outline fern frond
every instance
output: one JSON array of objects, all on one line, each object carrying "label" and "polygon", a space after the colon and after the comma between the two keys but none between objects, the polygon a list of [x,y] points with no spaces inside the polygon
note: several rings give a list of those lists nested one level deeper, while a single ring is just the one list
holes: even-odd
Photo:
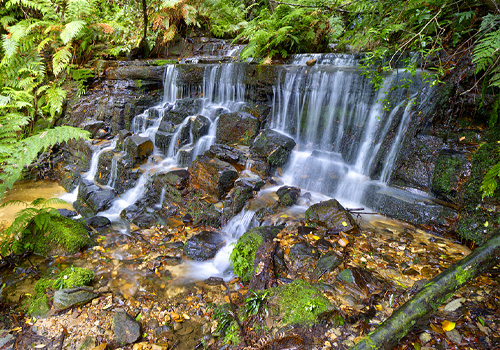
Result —
[{"label": "fern frond", "polygon": [[53,55],[53,71],[56,76],[65,69],[65,68],[70,61],[72,54],[70,50],[71,45],[65,45],[67,46],[63,47]]},{"label": "fern frond", "polygon": [[2,36],[2,47],[5,53],[5,58],[7,59],[11,57],[18,52],[17,51],[19,45],[18,44],[10,34],[5,34],[3,35]]},{"label": "fern frond", "polygon": [[82,29],[86,26],[86,22],[82,20],[75,20],[65,25],[65,27],[61,33],[60,36],[62,40],[65,45],[72,41],[74,39],[78,37],[81,33]]},{"label": "fern frond", "polygon": [[66,97],[66,91],[53,85],[47,90],[46,97],[47,95],[47,103],[51,117],[53,117],[61,112],[64,100]]},{"label": "fern frond", "polygon": [[67,7],[66,14],[68,18],[72,21],[83,18],[88,15],[90,14],[92,7],[90,2],[86,0],[70,0]]},{"label": "fern frond", "polygon": [[482,184],[481,188],[480,188],[482,192],[482,197],[491,197],[495,191],[497,187],[497,178],[500,177],[500,162],[499,162],[489,169],[484,178]]}]

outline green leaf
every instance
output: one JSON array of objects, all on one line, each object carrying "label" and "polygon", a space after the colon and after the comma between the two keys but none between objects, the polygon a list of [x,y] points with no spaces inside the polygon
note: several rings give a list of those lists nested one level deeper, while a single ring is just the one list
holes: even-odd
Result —
[{"label": "green leaf", "polygon": [[67,44],[80,35],[82,30],[86,25],[86,22],[82,20],[75,20],[65,25],[65,27],[61,33],[60,36],[62,40],[65,45]]}]

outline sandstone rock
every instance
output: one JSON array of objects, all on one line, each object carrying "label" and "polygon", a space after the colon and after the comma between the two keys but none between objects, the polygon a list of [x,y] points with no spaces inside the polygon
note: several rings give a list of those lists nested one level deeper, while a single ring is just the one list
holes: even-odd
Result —
[{"label": "sandstone rock", "polygon": [[198,157],[195,161],[193,161],[188,170],[190,174],[192,184],[201,189],[209,195],[218,200],[222,199],[233,186],[234,183],[238,176],[238,174],[234,168],[229,164],[218,159],[212,159],[203,155]]},{"label": "sandstone rock", "polygon": [[125,140],[124,144],[124,148],[126,152],[128,158],[132,161],[134,165],[139,165],[145,162],[150,155],[152,154],[153,150],[153,142],[148,138],[139,136],[138,134],[133,136],[129,137]]},{"label": "sandstone rock", "polygon": [[54,293],[54,297],[53,302],[54,307],[57,311],[64,310],[70,308],[74,306],[78,306],[83,305],[89,302],[98,296],[97,294],[84,290],[80,290],[76,288],[72,289],[65,289],[59,290]]},{"label": "sandstone rock", "polygon": [[330,199],[332,200],[325,201],[315,204],[308,208],[305,214],[305,218],[306,222],[314,225],[326,227],[330,233],[337,233],[341,231],[347,231],[358,228],[358,225],[350,213],[335,199]]},{"label": "sandstone rock", "polygon": [[295,141],[291,138],[274,130],[266,129],[258,135],[250,149],[260,157],[266,159],[269,164],[273,167],[276,167],[285,164],[292,150],[295,146]]},{"label": "sandstone rock", "polygon": [[256,136],[259,130],[259,120],[248,112],[235,112],[233,113],[224,114],[219,117],[217,125],[216,139],[218,143],[229,144],[235,144],[250,145]]}]

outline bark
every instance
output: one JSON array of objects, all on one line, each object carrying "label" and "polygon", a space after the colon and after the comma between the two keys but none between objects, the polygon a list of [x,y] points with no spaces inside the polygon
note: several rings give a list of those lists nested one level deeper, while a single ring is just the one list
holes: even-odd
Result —
[{"label": "bark", "polygon": [[483,245],[474,251],[467,257],[456,263],[433,279],[420,291],[416,294],[406,303],[397,310],[391,317],[384,322],[374,331],[365,337],[349,350],[382,349],[389,349],[396,345],[399,340],[404,337],[417,322],[422,317],[436,309],[450,298],[456,290],[481,274],[493,267],[500,262],[500,230],[497,230],[493,236]]}]

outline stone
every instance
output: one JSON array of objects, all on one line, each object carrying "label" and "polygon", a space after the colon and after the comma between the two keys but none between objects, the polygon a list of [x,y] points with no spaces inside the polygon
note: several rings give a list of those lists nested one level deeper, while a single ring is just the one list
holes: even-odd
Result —
[{"label": "stone", "polygon": [[321,202],[313,205],[308,208],[305,214],[305,220],[308,224],[325,227],[330,233],[337,233],[341,231],[347,232],[353,229],[357,229],[358,225],[350,213],[335,199]]},{"label": "stone", "polygon": [[207,135],[209,131],[211,123],[210,119],[205,116],[201,115],[197,115],[191,123],[191,132],[193,139],[193,144],[194,144],[203,136]]},{"label": "stone", "polygon": [[209,150],[205,152],[205,155],[211,158],[216,158],[231,164],[239,164],[244,165],[246,161],[246,157],[243,151],[233,147],[227,145],[217,144],[213,144]]},{"label": "stone", "polygon": [[320,253],[318,249],[306,242],[299,242],[294,245],[290,248],[289,253],[285,255],[285,262],[287,267],[291,274],[298,276],[314,271],[317,261],[320,257]]},{"label": "stone", "polygon": [[192,163],[188,169],[191,179],[191,184],[194,186],[199,188],[212,197],[217,200],[223,199],[225,196],[233,186],[235,181],[238,177],[238,174],[234,168],[230,164],[218,159],[212,159],[203,155],[198,157]]},{"label": "stone", "polygon": [[251,147],[251,151],[255,153],[259,157],[264,159],[273,167],[281,166],[285,164],[292,150],[296,144],[293,139],[276,131],[270,129],[266,129],[257,136]]},{"label": "stone", "polygon": [[448,202],[455,203],[459,201],[459,197],[461,187],[464,182],[463,180],[466,176],[468,174],[470,165],[464,153],[449,149],[442,149],[439,153],[435,162],[432,176],[431,189],[432,193],[438,198]]},{"label": "stone", "polygon": [[374,272],[358,267],[352,267],[342,270],[336,277],[336,283],[340,288],[345,290],[347,294],[352,296],[360,300],[366,301],[370,298],[371,294],[377,291],[386,290],[390,287],[387,282],[376,276]]},{"label": "stone", "polygon": [[280,203],[281,204],[288,207],[294,205],[297,201],[300,195],[301,191],[301,189],[297,187],[289,186],[283,186],[278,189],[276,193],[278,195]]},{"label": "stone", "polygon": [[332,272],[343,262],[343,258],[339,255],[334,252],[329,252],[321,256],[321,257],[317,263],[316,268],[317,275],[321,275],[322,274],[326,271],[327,272]]},{"label": "stone", "polygon": [[315,65],[317,63],[317,59],[315,58],[313,59],[309,59],[311,60],[306,61],[306,65],[311,67]]},{"label": "stone", "polygon": [[99,139],[104,137],[108,135],[108,132],[109,128],[104,121],[89,121],[80,126],[82,127],[81,128],[85,130],[90,132],[91,136],[91,138],[97,138]]},{"label": "stone", "polygon": [[212,231],[202,231],[201,233],[194,235],[187,240],[184,249],[184,254],[188,257],[193,260],[200,261],[204,261],[213,258],[219,250],[223,247],[225,243],[225,239],[220,233]]},{"label": "stone", "polygon": [[183,99],[177,100],[173,109],[173,112],[181,113],[187,115],[185,116],[190,116],[195,115],[200,112],[203,106],[203,102],[201,99],[195,98],[185,98]]},{"label": "stone", "polygon": [[137,166],[145,162],[150,155],[152,154],[153,150],[153,142],[149,138],[136,135],[127,138],[124,143],[124,149],[127,155],[126,157],[131,160],[134,166]]},{"label": "stone", "polygon": [[105,228],[111,225],[111,221],[106,217],[102,216],[94,216],[85,220],[86,224],[98,230]]},{"label": "stone", "polygon": [[158,130],[155,135],[155,144],[158,149],[165,155],[168,155],[168,153],[171,141],[173,137],[173,133],[171,132],[167,132]]},{"label": "stone", "polygon": [[71,288],[69,289],[64,289],[56,291],[54,294],[53,304],[55,309],[58,311],[64,310],[70,308],[74,306],[78,306],[83,305],[89,302],[95,298],[99,296],[92,292],[85,290],[81,290],[77,288]]},{"label": "stone", "polygon": [[66,209],[57,209],[60,215],[70,218],[78,215],[79,214],[75,211]]},{"label": "stone", "polygon": [[108,209],[113,201],[117,194],[113,189],[104,189],[99,188],[98,190],[90,193],[87,198],[86,202],[91,210],[95,213],[101,212],[102,211]]},{"label": "stone", "polygon": [[119,344],[123,345],[130,344],[135,342],[139,339],[141,335],[140,324],[131,316],[124,311],[116,311],[113,320],[113,329],[115,337],[115,341]]},{"label": "stone", "polygon": [[216,139],[218,143],[227,144],[235,144],[250,145],[255,138],[259,130],[259,120],[251,114],[246,112],[234,112],[234,113],[221,114],[217,123]]}]

